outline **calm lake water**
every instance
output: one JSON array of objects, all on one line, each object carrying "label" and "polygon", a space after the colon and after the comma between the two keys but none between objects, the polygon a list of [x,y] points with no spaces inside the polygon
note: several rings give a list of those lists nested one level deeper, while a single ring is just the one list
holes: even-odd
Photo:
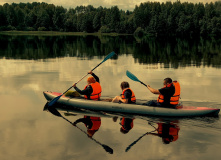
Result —
[{"label": "calm lake water", "polygon": [[[149,100],[158,98],[152,94],[142,85],[129,79],[126,75],[126,69],[135,74],[140,80],[156,89],[161,89],[164,77],[169,77],[180,82],[181,86],[181,101],[184,105],[199,106],[205,106],[213,108],[221,108],[220,98],[221,92],[221,43],[217,40],[186,40],[174,39],[170,40],[164,39],[157,40],[153,39],[137,39],[131,36],[126,37],[62,36],[18,36],[0,35],[0,75],[1,79],[0,88],[1,111],[0,122],[0,160],[31,160],[68,160],[77,159],[86,160],[90,159],[107,160],[125,159],[158,160],[196,159],[205,160],[211,159],[216,160],[221,158],[220,145],[221,121],[218,117],[202,117],[177,119],[158,117],[142,117],[134,119],[134,127],[126,134],[121,134],[120,117],[114,122],[112,117],[101,117],[101,126],[91,139],[81,131],[63,119],[43,110],[46,100],[43,95],[43,91],[52,91],[63,92],[103,60],[112,50],[119,54],[107,61],[93,71],[99,76],[103,90],[102,95],[112,97],[121,93],[120,86],[121,81],[128,81],[137,98]],[[179,133],[177,139],[167,144],[163,143],[162,138],[152,134],[141,136],[148,132],[154,131],[157,126],[165,122]],[[75,116],[64,116],[72,122],[83,117],[83,113]],[[111,147],[114,153],[109,155],[100,144]],[[87,79],[83,79],[77,86],[83,90]],[[80,122],[77,126],[86,132],[86,127]]]}]

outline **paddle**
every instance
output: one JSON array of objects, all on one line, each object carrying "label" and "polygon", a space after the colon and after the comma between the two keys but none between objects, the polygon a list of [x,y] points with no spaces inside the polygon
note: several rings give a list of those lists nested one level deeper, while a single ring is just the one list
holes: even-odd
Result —
[{"label": "paddle", "polygon": [[147,123],[150,125],[155,128],[155,130],[150,132],[147,132],[141,136],[127,147],[125,150],[125,152],[128,152],[133,145],[134,145],[142,138],[146,135],[150,133],[154,132],[158,129],[156,128],[150,123]]},{"label": "paddle", "polygon": [[[62,96],[68,91],[72,88],[72,86],[69,88],[63,93],[59,96],[56,97],[49,102],[48,106],[51,106],[57,102],[61,96]],[[114,51],[112,52],[105,57],[104,60],[91,70],[92,72],[94,70],[103,63],[107,60],[111,58],[115,53]],[[77,83],[76,81],[76,85],[78,83],[89,74],[87,73],[86,75],[81,78]]]},{"label": "paddle", "polygon": [[[56,109],[53,107],[48,107],[49,112],[50,112],[54,115],[60,117],[61,117],[70,123],[81,131],[87,135],[89,135],[87,133],[77,126],[72,124],[72,122],[67,119],[60,114],[57,110],[58,109]],[[102,144],[93,138],[91,136],[90,139],[92,139],[94,141],[98,144],[102,146],[105,150],[107,152],[111,154],[113,154],[113,149],[106,145]]]},{"label": "paddle", "polygon": [[127,70],[126,73],[126,74],[131,80],[139,82],[145,86],[147,87],[147,85],[145,84],[137,78],[137,77]]}]

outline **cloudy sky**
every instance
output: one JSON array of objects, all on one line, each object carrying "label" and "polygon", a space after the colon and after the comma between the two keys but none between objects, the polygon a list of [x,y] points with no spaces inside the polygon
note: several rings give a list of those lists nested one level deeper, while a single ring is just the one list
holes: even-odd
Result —
[{"label": "cloudy sky", "polygon": [[[135,7],[135,5],[139,5],[141,2],[154,1],[159,2],[163,2],[170,1],[168,0],[61,0],[63,1],[59,0],[0,0],[0,5],[3,5],[4,3],[8,3],[10,4],[14,2],[14,3],[18,3],[23,2],[23,3],[32,2],[45,2],[50,4],[60,5],[66,8],[75,8],[76,6],[85,5],[92,5],[95,7],[103,6],[104,7],[109,7],[117,5],[120,9],[127,10],[133,10]],[[221,0],[179,0],[182,2],[186,2],[186,1],[194,3],[202,2],[207,3],[205,2],[210,2],[221,1]],[[172,2],[178,1],[176,0],[170,0]]]}]

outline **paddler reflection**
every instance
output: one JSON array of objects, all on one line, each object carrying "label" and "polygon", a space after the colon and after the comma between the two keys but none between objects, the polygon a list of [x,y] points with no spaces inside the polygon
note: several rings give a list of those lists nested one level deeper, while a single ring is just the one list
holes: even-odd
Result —
[{"label": "paddler reflection", "polygon": [[133,120],[134,122],[134,119],[122,117],[121,119],[120,126],[121,124],[120,132],[124,134],[126,134],[132,129],[134,125]]},{"label": "paddler reflection", "polygon": [[177,141],[178,137],[178,134],[180,129],[177,123],[173,122],[168,122],[166,123],[157,123],[158,126],[156,130],[158,132],[156,133],[147,133],[147,135],[151,135],[161,137],[164,144],[168,144],[172,142]]},{"label": "paddler reflection", "polygon": [[[168,144],[177,140],[178,138],[178,134],[180,129],[177,123],[177,122],[158,123],[157,122],[158,127],[157,128],[154,126],[149,122],[147,123],[156,129],[154,130],[146,133],[141,136],[136,140],[129,145],[125,150],[125,152],[128,152],[132,147],[133,146],[145,136],[148,135],[152,135],[156,136],[161,137],[164,144]],[[153,133],[156,132],[158,133]]]},{"label": "paddler reflection", "polygon": [[77,126],[75,125],[81,122],[84,123],[87,129],[87,131],[88,137],[92,137],[99,129],[101,125],[101,119],[100,117],[84,116],[84,118],[81,118],[75,121],[73,124],[73,125]]}]

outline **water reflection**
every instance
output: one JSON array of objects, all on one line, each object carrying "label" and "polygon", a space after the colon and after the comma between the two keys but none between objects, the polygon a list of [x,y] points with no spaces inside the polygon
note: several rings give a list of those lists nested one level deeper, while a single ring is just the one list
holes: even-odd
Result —
[{"label": "water reflection", "polygon": [[221,63],[221,40],[211,39],[199,39],[195,40],[175,39],[151,39],[149,38],[137,39],[132,36],[116,36],[118,37],[105,36],[33,36],[0,35],[0,58],[4,57],[8,59],[36,59],[34,60],[61,57],[78,57],[87,59],[91,59],[95,56],[101,57],[110,52],[114,51],[120,55],[125,54],[131,54],[137,63],[148,64],[161,63],[164,68],[173,68],[184,67],[193,65],[200,66],[205,66],[220,67]]},{"label": "water reflection", "polygon": [[[117,122],[117,120],[120,116],[120,133],[126,134],[130,132],[134,127],[134,123],[135,117],[137,118],[144,119],[136,115],[134,118],[130,118],[134,116],[130,115],[123,115],[117,114],[117,115],[112,113],[100,112],[88,110],[84,110],[71,107],[62,105],[55,104],[57,105],[49,108],[46,103],[44,107],[44,111],[48,110],[53,114],[55,115],[63,118],[74,126],[76,127],[93,140],[97,143],[103,146],[103,148],[107,148],[104,150],[109,150],[110,147],[106,145],[102,144],[93,138],[92,138],[94,134],[98,131],[101,125],[101,117],[105,117],[112,118],[114,122]],[[178,120],[173,120],[169,121],[168,119],[164,120],[165,119],[161,119],[159,120],[154,122],[154,121],[145,120],[143,121],[147,121],[149,126],[151,126],[154,130],[146,132],[146,133],[141,136],[129,145],[128,146],[125,150],[125,152],[127,152],[138,142],[145,136],[155,136],[161,138],[163,144],[169,144],[178,140],[178,136],[180,129]],[[72,116],[83,115],[83,118],[78,119],[73,122],[71,122],[60,114],[57,110],[64,112],[65,117],[66,116]],[[76,125],[82,122],[85,126],[87,130],[87,132],[83,131],[84,130],[80,128]]]},{"label": "water reflection", "polygon": [[177,141],[178,137],[178,134],[180,129],[177,123],[178,122],[168,122],[170,123],[166,122],[168,123],[157,123],[157,130],[156,128],[157,133],[148,133],[148,135],[152,135],[157,136],[161,138],[162,138],[162,142],[165,144],[170,144],[172,142]]},{"label": "water reflection", "polygon": [[73,124],[75,126],[79,123],[81,122],[84,123],[87,129],[87,133],[89,137],[92,137],[99,129],[101,125],[101,119],[100,117],[84,116],[84,118],[81,118],[75,121]]},{"label": "water reflection", "polygon": [[121,133],[126,134],[132,129],[134,125],[133,120],[134,122],[134,119],[122,117],[120,123],[121,126],[120,131]]},{"label": "water reflection", "polygon": [[161,122],[156,123],[157,127],[156,127],[150,122],[147,123],[152,126],[154,129],[153,131],[149,131],[145,133],[136,140],[129,145],[125,150],[125,152],[127,152],[139,141],[145,136],[154,136],[158,137],[162,139],[163,144],[169,144],[178,140],[178,135],[180,128],[178,124],[178,120],[169,122],[164,122],[162,119]]},{"label": "water reflection", "polygon": [[[58,105],[52,107],[47,104],[49,103],[46,103],[43,109],[43,111],[45,111],[47,110],[54,115],[62,118],[68,122],[73,126],[74,126],[78,129],[83,133],[85,134],[92,140],[103,147],[105,151],[111,154],[113,154],[113,149],[106,145],[101,143],[92,137],[96,131],[100,128],[101,122],[101,121],[100,117],[98,117],[86,116],[85,114],[84,118],[79,119],[77,120],[73,123],[69,120],[63,116],[58,111],[55,107],[59,107],[57,108],[63,107]],[[77,126],[78,123],[82,122],[86,125],[87,131],[86,133],[84,130]]]},{"label": "water reflection", "polygon": [[150,125],[154,128],[154,130],[149,132],[149,131],[145,133],[136,140],[129,145],[125,150],[125,152],[128,152],[131,148],[133,146],[145,136],[149,134],[153,134],[151,133],[154,132],[158,129],[156,128],[149,122],[147,123]]}]

